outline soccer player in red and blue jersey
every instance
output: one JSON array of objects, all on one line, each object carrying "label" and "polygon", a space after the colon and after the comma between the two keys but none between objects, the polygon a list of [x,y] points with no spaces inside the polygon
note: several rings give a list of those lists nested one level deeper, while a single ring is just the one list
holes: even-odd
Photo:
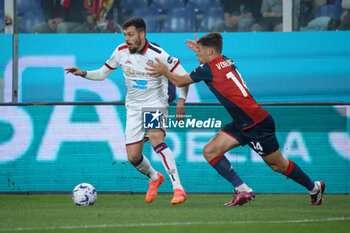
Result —
[{"label": "soccer player in red and blue jersey", "polygon": [[148,69],[153,76],[164,75],[174,84],[179,87],[190,84],[195,82],[204,81],[220,102],[227,110],[233,119],[233,121],[227,124],[215,135],[211,139],[204,148],[203,153],[204,157],[216,171],[233,185],[236,190],[234,197],[231,201],[225,204],[227,206],[235,206],[242,205],[254,199],[255,195],[252,189],[246,185],[232,167],[230,163],[225,156],[226,152],[241,145],[243,146],[247,144],[262,157],[264,161],[271,169],[288,177],[305,187],[309,192],[311,196],[311,205],[320,205],[322,202],[323,194],[325,190],[325,184],[322,180],[314,182],[296,163],[283,157],[275,133],[275,125],[272,116],[255,101],[249,92],[237,68],[232,60],[222,55],[222,36],[218,33],[210,33],[200,38],[198,41],[186,41],[189,48],[195,51],[201,65],[190,73],[182,76],[171,73],[165,65],[156,59],[159,64],[154,64]]}]

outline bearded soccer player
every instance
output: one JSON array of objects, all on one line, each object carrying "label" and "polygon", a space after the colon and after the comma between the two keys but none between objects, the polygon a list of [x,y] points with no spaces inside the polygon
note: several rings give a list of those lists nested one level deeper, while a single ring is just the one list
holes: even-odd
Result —
[{"label": "bearded soccer player", "polygon": [[200,38],[198,41],[186,41],[188,47],[196,52],[196,55],[201,65],[190,73],[185,75],[178,75],[170,72],[169,70],[160,60],[156,59],[159,64],[150,65],[149,72],[152,76],[164,75],[174,84],[179,87],[191,84],[195,82],[204,81],[217,98],[230,114],[233,119],[233,121],[224,126],[216,135],[214,135],[204,148],[203,153],[204,157],[214,169],[234,186],[236,192],[232,200],[224,205],[228,206],[237,206],[242,205],[254,199],[255,194],[251,188],[247,186],[235,171],[227,159],[224,154],[228,151],[241,145],[243,146],[247,144],[256,152],[261,156],[264,161],[271,169],[284,175],[305,187],[309,192],[311,196],[311,205],[321,205],[324,191],[325,191],[325,184],[322,180],[314,182],[296,163],[283,157],[275,134],[275,125],[272,116],[255,101],[247,89],[246,85],[232,60],[222,55],[222,36],[218,33],[210,33]]},{"label": "bearded soccer player", "polygon": [[[167,115],[168,99],[168,81],[165,76],[161,76],[154,78],[147,74],[146,65],[153,63],[157,57],[166,64],[168,69],[179,75],[183,75],[187,73],[180,64],[180,60],[169,56],[163,49],[147,41],[146,36],[146,25],[143,19],[137,17],[126,20],[123,25],[125,39],[126,43],[119,45],[111,56],[100,69],[91,71],[83,71],[76,67],[67,68],[66,72],[92,80],[103,80],[121,65],[126,80],[127,92],[125,104],[127,109],[126,138],[126,148],[128,160],[137,170],[149,178],[149,188],[145,200],[147,203],[151,203],[157,196],[158,188],[165,180],[164,176],[152,167],[149,160],[142,154],[144,142],[149,138],[155,152],[159,155],[172,183],[174,191],[174,195],[171,204],[178,204],[182,203],[186,200],[187,196],[181,184],[175,160],[172,152],[164,142],[165,134],[164,128],[154,129],[144,129],[143,109],[148,108],[158,108],[165,109],[162,114]],[[177,107],[177,115],[184,115],[184,104],[188,91],[188,86],[181,89]],[[157,111],[156,114],[161,113]]]}]

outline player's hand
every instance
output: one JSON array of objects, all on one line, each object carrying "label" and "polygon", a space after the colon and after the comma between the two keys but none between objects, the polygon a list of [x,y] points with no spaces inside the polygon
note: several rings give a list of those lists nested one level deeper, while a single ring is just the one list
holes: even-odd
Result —
[{"label": "player's hand", "polygon": [[185,109],[184,105],[185,99],[181,98],[179,98],[177,102],[176,111],[176,117],[177,121],[183,121],[185,117]]},{"label": "player's hand", "polygon": [[157,58],[154,59],[159,63],[157,64],[152,64],[148,63],[146,64],[152,68],[146,67],[145,68],[146,70],[151,71],[146,74],[152,75],[150,76],[155,77],[165,74],[168,70],[167,66],[163,63]]},{"label": "player's hand", "polygon": [[188,48],[193,51],[196,52],[198,51],[197,46],[197,44],[198,38],[196,34],[193,36],[195,37],[195,41],[191,40],[185,40],[185,42]]},{"label": "player's hand", "polygon": [[74,75],[78,76],[82,76],[83,74],[83,70],[82,72],[79,68],[75,67],[70,67],[65,69],[66,73],[66,74],[71,73]]}]

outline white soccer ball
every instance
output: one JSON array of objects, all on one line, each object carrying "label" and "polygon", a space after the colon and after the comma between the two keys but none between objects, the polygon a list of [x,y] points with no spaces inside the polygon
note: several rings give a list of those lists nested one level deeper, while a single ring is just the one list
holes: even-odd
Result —
[{"label": "white soccer ball", "polygon": [[81,206],[90,206],[94,204],[96,202],[97,198],[97,194],[96,190],[91,184],[85,183],[81,183],[75,187],[72,194],[72,198],[75,204]]}]

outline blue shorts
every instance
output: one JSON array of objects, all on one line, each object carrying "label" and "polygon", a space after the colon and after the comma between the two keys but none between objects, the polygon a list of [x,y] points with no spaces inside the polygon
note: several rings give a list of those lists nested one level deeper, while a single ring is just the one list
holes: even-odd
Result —
[{"label": "blue shorts", "polygon": [[266,156],[278,150],[279,146],[275,133],[275,126],[274,121],[271,115],[269,116],[259,123],[253,127],[247,130],[243,131],[239,130],[234,124],[233,121],[225,125],[221,130],[233,137],[243,146],[247,144],[256,152],[261,156]]}]

